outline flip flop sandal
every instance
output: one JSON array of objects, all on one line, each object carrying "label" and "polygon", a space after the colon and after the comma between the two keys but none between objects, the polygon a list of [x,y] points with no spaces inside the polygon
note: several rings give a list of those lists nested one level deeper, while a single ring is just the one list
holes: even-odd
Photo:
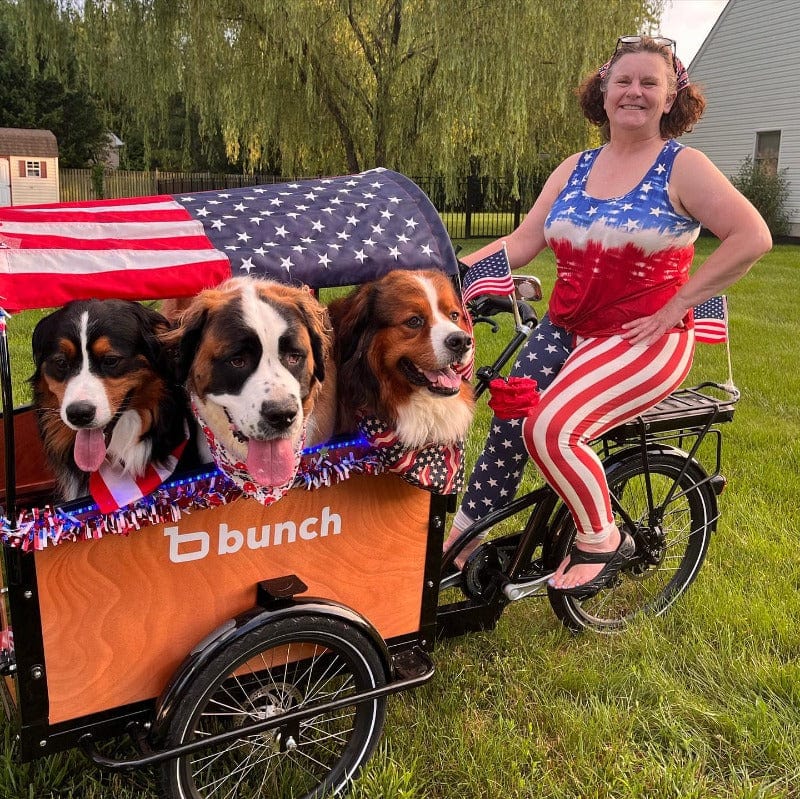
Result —
[{"label": "flip flop sandal", "polygon": [[574,565],[587,564],[605,564],[601,571],[591,580],[575,586],[553,589],[563,594],[582,600],[590,598],[609,585],[620,570],[634,559],[635,551],[635,543],[631,535],[622,529],[620,543],[616,550],[609,552],[585,552],[574,547],[570,553],[570,562],[564,573],[568,572]]}]

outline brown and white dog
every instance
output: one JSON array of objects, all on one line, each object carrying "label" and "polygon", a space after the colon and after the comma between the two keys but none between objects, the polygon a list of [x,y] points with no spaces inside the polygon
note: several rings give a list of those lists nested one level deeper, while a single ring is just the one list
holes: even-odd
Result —
[{"label": "brown and white dog", "polygon": [[335,300],[328,305],[336,336],[336,358],[338,374],[339,428],[351,430],[358,415],[374,416],[389,424],[403,444],[411,449],[431,444],[451,444],[464,441],[473,416],[474,402],[471,386],[462,377],[473,355],[473,338],[462,305],[449,279],[442,272],[434,270],[417,271],[395,270],[375,281],[363,285],[346,298]]},{"label": "brown and white dog", "polygon": [[211,453],[219,466],[227,472],[221,459],[244,465],[251,480],[262,486],[283,486],[295,476],[303,443],[312,445],[326,441],[332,432],[335,414],[335,370],[332,361],[332,332],[326,310],[309,291],[261,279],[237,277],[195,296],[181,315],[179,325],[162,339],[178,349],[178,370],[190,395],[197,416],[206,427]]},{"label": "brown and white dog", "polygon": [[167,459],[186,437],[188,407],[167,353],[158,336],[169,328],[165,319],[158,313],[135,302],[119,300],[73,301],[39,321],[34,330],[32,343],[35,372],[31,379],[34,401],[45,452],[55,474],[59,499],[69,501],[87,493],[90,474],[99,470],[104,462],[134,478],[140,477],[151,462],[159,463]]}]

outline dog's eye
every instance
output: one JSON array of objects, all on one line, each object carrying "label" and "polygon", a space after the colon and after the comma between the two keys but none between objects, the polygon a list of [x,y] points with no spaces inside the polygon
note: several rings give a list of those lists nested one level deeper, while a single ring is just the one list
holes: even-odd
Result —
[{"label": "dog's eye", "polygon": [[406,326],[412,329],[418,329],[424,325],[424,319],[419,316],[412,316],[405,322],[405,326]]},{"label": "dog's eye", "polygon": [[66,356],[62,354],[57,354],[52,356],[48,360],[48,370],[55,378],[62,377],[67,373],[69,366]]},{"label": "dog's eye", "polygon": [[454,311],[450,313],[450,317],[451,321],[456,322],[460,321],[461,315],[458,311]]},{"label": "dog's eye", "polygon": [[237,369],[245,368],[246,364],[246,359],[242,356],[233,356],[228,361],[231,366]]},{"label": "dog's eye", "polygon": [[300,363],[304,355],[300,352],[295,351],[286,352],[283,356],[283,359],[286,364],[290,366],[294,366]]},{"label": "dog's eye", "polygon": [[122,360],[121,356],[113,355],[105,355],[102,360],[102,368],[111,370],[119,366]]}]

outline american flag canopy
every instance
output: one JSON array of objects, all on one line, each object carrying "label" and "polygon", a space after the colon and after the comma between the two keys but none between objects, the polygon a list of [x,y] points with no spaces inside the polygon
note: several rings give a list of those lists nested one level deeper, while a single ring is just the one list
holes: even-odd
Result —
[{"label": "american flag canopy", "polygon": [[464,276],[462,288],[462,298],[465,303],[480,295],[508,295],[514,293],[514,284],[512,279],[510,266],[504,243],[501,249],[474,263],[468,270]]},{"label": "american flag canopy", "polygon": [[694,307],[693,311],[694,315],[695,337],[696,342],[713,344],[724,343],[728,340],[728,325],[727,302],[725,295],[713,297]]},{"label": "american flag canopy", "polygon": [[180,195],[5,208],[0,209],[0,307],[11,311],[60,305],[72,299],[93,298],[154,299],[192,295],[232,275],[250,275],[319,288],[357,284],[374,279],[395,268],[418,269],[440,268],[450,275],[457,275],[457,261],[445,228],[429,199],[409,178],[384,168],[354,175]]}]

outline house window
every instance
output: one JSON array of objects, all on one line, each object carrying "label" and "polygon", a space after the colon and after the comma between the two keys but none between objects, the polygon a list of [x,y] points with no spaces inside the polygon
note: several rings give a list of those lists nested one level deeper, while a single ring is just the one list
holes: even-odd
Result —
[{"label": "house window", "polygon": [[768,132],[759,132],[756,136],[755,164],[769,174],[773,175],[777,174],[780,147],[781,131],[770,131]]}]

